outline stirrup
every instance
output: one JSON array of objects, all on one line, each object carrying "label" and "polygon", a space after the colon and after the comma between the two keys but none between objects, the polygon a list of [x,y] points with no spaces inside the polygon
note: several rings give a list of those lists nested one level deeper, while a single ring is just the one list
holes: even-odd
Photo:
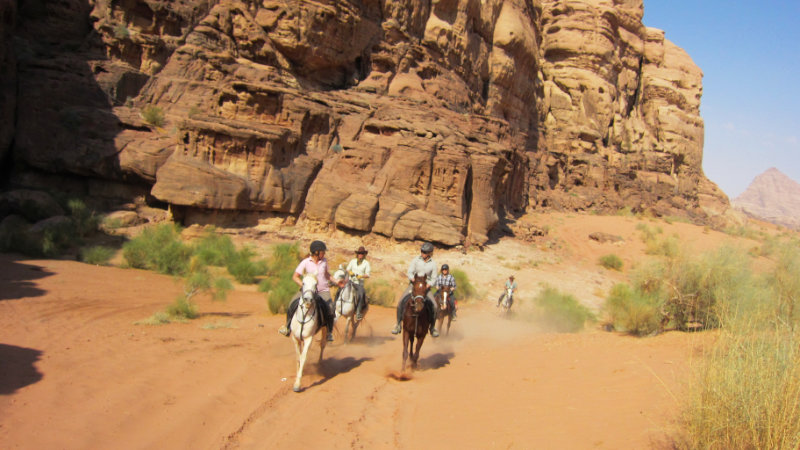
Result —
[{"label": "stirrup", "polygon": [[401,327],[399,323],[391,330],[391,334],[395,334],[395,335],[400,333],[401,329]]},{"label": "stirrup", "polygon": [[333,333],[328,333],[327,336],[327,341],[329,342],[333,342],[334,340],[334,338]]},{"label": "stirrup", "polygon": [[288,337],[290,333],[290,332],[289,328],[285,325],[284,325],[277,331],[281,334]]},{"label": "stirrup", "polygon": [[362,320],[364,316],[363,317],[363,313],[357,313],[356,316],[356,320],[360,321],[361,320]]},{"label": "stirrup", "polygon": [[435,338],[435,337],[439,337],[439,333],[434,327],[430,332],[431,336]]}]

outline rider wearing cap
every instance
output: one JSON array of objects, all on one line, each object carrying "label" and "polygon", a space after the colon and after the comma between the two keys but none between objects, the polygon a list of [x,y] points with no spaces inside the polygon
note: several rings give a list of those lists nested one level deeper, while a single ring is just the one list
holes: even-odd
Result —
[{"label": "rider wearing cap", "polygon": [[356,257],[349,262],[346,268],[346,272],[350,274],[350,278],[353,282],[356,290],[357,303],[356,308],[356,319],[360,321],[363,317],[363,313],[366,308],[366,296],[364,284],[364,280],[370,277],[371,268],[370,263],[365,259],[368,252],[362,245],[355,251]]},{"label": "rider wearing cap", "polygon": [[[316,302],[317,313],[321,316],[328,331],[327,336],[328,341],[334,341],[332,331],[333,329],[334,317],[329,306],[331,299],[329,284],[332,280],[328,270],[328,264],[325,255],[327,249],[325,244],[321,241],[316,240],[311,243],[310,248],[310,256],[300,262],[295,271],[292,278],[295,283],[302,288],[302,277],[306,274],[314,274],[317,278],[317,294],[315,298]],[[285,336],[289,336],[291,321],[298,306],[301,293],[299,291],[291,302],[287,312],[287,323],[277,331]],[[338,284],[343,285],[342,281],[337,280]]]},{"label": "rider wearing cap", "polygon": [[517,288],[517,284],[514,280],[514,276],[513,274],[509,276],[509,279],[505,283],[505,289],[499,298],[496,306],[499,307],[508,290],[510,289],[512,294],[512,303],[513,301],[513,295]]},{"label": "rider wearing cap", "polygon": [[435,328],[435,304],[430,289],[433,285],[434,277],[436,273],[437,265],[432,259],[432,255],[434,248],[431,243],[427,242],[421,246],[421,254],[417,256],[411,261],[407,274],[408,278],[410,282],[408,287],[401,296],[401,300],[397,307],[397,324],[391,331],[392,334],[399,334],[401,330],[401,324],[406,303],[410,299],[415,275],[424,275],[427,279],[428,290],[426,294],[425,302],[425,306],[430,318],[430,332],[432,337],[438,337],[439,333]]},{"label": "rider wearing cap", "polygon": [[441,267],[441,273],[437,277],[434,284],[439,290],[444,286],[448,286],[452,288],[448,297],[448,302],[451,312],[452,320],[456,321],[456,308],[455,297],[456,281],[454,276],[449,273],[449,265],[444,263]]}]

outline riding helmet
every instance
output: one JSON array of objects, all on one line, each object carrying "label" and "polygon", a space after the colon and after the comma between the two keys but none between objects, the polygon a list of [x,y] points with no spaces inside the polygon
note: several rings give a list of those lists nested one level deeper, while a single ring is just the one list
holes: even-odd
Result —
[{"label": "riding helmet", "polygon": [[443,271],[445,270],[449,270],[449,266],[448,264],[444,264],[441,266],[441,270]]},{"label": "riding helmet", "polygon": [[311,254],[314,254],[321,251],[327,251],[326,245],[322,241],[316,240],[310,244],[310,250]]},{"label": "riding helmet", "polygon": [[421,247],[421,252],[426,253],[432,253],[434,249],[433,245],[429,242],[425,242]]}]

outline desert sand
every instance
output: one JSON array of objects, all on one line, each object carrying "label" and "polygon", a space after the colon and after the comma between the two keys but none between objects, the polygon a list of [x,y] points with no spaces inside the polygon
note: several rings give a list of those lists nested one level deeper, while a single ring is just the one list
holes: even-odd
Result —
[{"label": "desert sand", "polygon": [[[154,326],[135,324],[172,302],[182,285],[171,277],[140,270],[93,266],[69,260],[33,260],[14,255],[0,255],[0,448],[132,449],[139,448],[402,448],[644,448],[661,446],[673,428],[692,370],[714,333],[665,333],[656,337],[636,338],[604,331],[598,323],[575,335],[547,332],[520,318],[501,318],[493,304],[508,273],[516,273],[520,286],[520,309],[547,282],[598,311],[607,289],[627,276],[598,267],[597,256],[615,252],[629,267],[645,256],[635,228],[641,218],[550,215],[525,218],[550,226],[549,247],[507,237],[481,251],[437,250],[433,259],[466,271],[479,291],[479,299],[463,305],[449,336],[425,339],[419,369],[409,377],[400,376],[402,340],[390,334],[395,309],[372,306],[355,342],[345,344],[339,331],[336,342],[326,348],[322,364],[318,364],[319,345],[313,344],[301,394],[291,392],[296,362],[291,341],[276,332],[284,316],[269,314],[264,295],[250,286],[238,286],[223,303],[198,299],[201,317],[191,322]],[[374,271],[402,286],[403,269],[419,244],[369,240]],[[705,250],[733,238],[692,225],[659,223],[666,233],[678,232],[688,247]],[[326,237],[331,261],[346,260],[362,239],[337,233]],[[589,232],[610,232],[626,239],[621,245],[588,240]],[[266,233],[259,246],[271,241]]]}]

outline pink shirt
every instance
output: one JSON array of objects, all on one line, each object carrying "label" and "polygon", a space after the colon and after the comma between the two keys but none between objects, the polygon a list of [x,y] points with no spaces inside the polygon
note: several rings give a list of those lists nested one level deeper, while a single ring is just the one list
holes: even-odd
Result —
[{"label": "pink shirt", "polygon": [[317,292],[329,292],[329,286],[328,281],[325,275],[328,270],[327,263],[327,259],[324,258],[317,263],[314,262],[310,256],[300,262],[295,271],[301,277],[307,273],[311,273],[317,275]]}]

